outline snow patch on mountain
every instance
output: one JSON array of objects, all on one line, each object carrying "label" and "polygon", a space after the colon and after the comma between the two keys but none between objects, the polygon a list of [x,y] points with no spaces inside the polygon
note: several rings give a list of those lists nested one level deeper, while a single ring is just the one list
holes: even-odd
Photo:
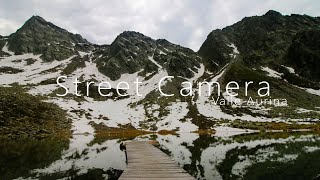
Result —
[{"label": "snow patch on mountain", "polygon": [[280,73],[276,71],[271,69],[268,67],[261,67],[261,71],[262,70],[268,73],[267,75],[270,77],[277,78],[281,79],[281,76],[283,76],[283,73]]},{"label": "snow patch on mountain", "polygon": [[229,55],[234,58],[236,58],[236,57],[239,53],[239,52],[235,44],[231,43],[231,44],[226,45],[230,47],[233,49],[233,52],[230,54]]},{"label": "snow patch on mountain", "polygon": [[2,49],[2,51],[11,55],[14,55],[14,52],[8,50],[8,45],[7,47],[8,42],[6,42],[6,43]]},{"label": "snow patch on mountain", "polygon": [[313,94],[319,96],[320,96],[320,89],[317,90],[317,89],[308,88],[296,86],[295,87],[302,89],[311,94]]},{"label": "snow patch on mountain", "polygon": [[162,68],[162,66],[153,59],[153,56],[150,56],[147,58],[157,66],[160,68]]},{"label": "snow patch on mountain", "polygon": [[317,90],[310,88],[304,88],[306,91],[310,93],[315,95],[320,96],[320,89],[318,90]]},{"label": "snow patch on mountain", "polygon": [[[8,57],[4,57],[1,61],[1,67],[10,67],[14,68],[21,69],[24,71],[14,74],[0,74],[0,80],[1,84],[7,84],[18,83],[21,85],[33,84],[37,84],[44,80],[50,79],[52,78],[56,78],[60,75],[61,71],[61,69],[67,65],[74,56],[71,56],[71,57],[61,61],[43,62],[40,58],[41,55],[25,54],[21,55],[13,55]],[[35,60],[34,64],[30,65],[26,65],[26,59],[33,59]],[[51,72],[52,68],[56,68],[56,70]]]},{"label": "snow patch on mountain", "polygon": [[86,52],[78,51],[79,54],[82,59],[84,56],[91,54],[89,53],[91,52]]},{"label": "snow patch on mountain", "polygon": [[282,65],[282,66],[286,68],[290,73],[295,74],[295,69],[294,68]]},{"label": "snow patch on mountain", "polygon": [[195,72],[193,71],[194,76],[191,78],[187,80],[192,83],[193,81],[193,83],[197,81],[202,75],[203,77],[204,71],[205,73],[205,68],[203,64],[200,64],[200,68],[198,68],[198,72]]}]

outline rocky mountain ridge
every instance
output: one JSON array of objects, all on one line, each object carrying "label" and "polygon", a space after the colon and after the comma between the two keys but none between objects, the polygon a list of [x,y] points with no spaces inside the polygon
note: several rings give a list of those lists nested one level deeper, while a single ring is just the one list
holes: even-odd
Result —
[{"label": "rocky mountain ridge", "polygon": [[[294,39],[296,39],[299,34],[310,31],[318,31],[320,28],[320,17],[313,17],[305,15],[297,15],[295,14],[283,16],[278,12],[271,10],[262,16],[245,17],[244,19],[230,26],[223,28],[222,30],[218,29],[211,32],[201,47],[199,53],[207,64],[211,64],[216,61],[219,63],[219,68],[231,61],[220,53],[227,53],[231,51],[227,44],[233,43],[237,48],[246,64],[251,67],[266,65],[273,63],[285,65],[292,65],[288,50]],[[302,71],[300,75],[304,74]],[[297,65],[295,68],[299,68]],[[306,71],[305,74],[309,74]]]},{"label": "rocky mountain ridge", "polygon": [[[89,42],[79,35],[70,33],[63,29],[58,27],[38,16],[33,16],[16,32],[6,37],[0,37],[0,78],[2,86],[8,86],[19,85],[31,94],[44,97],[47,102],[54,103],[65,109],[73,120],[73,133],[95,133],[90,121],[110,127],[119,127],[129,124],[138,129],[151,130],[174,130],[186,132],[195,131],[201,129],[211,129],[218,126],[232,126],[234,120],[240,120],[244,122],[252,122],[302,123],[306,122],[318,124],[320,116],[319,111],[320,94],[319,73],[319,36],[320,22],[319,18],[302,15],[284,16],[274,11],[270,11],[262,16],[247,17],[235,24],[220,30],[215,30],[210,33],[198,52],[169,42],[163,39],[156,40],[137,32],[126,31],[118,35],[110,45],[97,45]],[[263,105],[256,101],[252,106],[245,105],[246,99],[243,88],[239,88],[239,97],[242,103],[235,106],[214,104],[212,99],[217,98],[215,87],[211,93],[206,85],[202,88],[212,95],[204,96],[198,96],[197,82],[211,82],[217,81],[224,85],[233,80],[241,84],[247,81],[254,81],[249,94],[255,99],[259,81],[267,81],[271,84],[272,98],[286,98],[288,102],[287,106]],[[85,84],[91,81],[95,82],[89,88],[97,90],[97,82],[108,81],[113,86],[122,81],[128,82],[130,86],[135,87],[133,82],[137,77],[142,81],[141,88],[143,96],[138,98],[132,90],[127,90],[128,96],[124,98],[120,98],[114,95],[108,99],[98,97],[97,93],[85,96],[86,89]],[[56,78],[61,75],[69,77],[63,82],[69,89],[73,89],[73,81],[75,77],[82,81],[80,88],[83,98],[70,94],[64,97],[56,97],[63,89],[56,84]],[[164,97],[160,95],[157,84],[161,78],[170,75],[176,77],[161,84],[163,91],[176,93],[171,97]],[[188,81],[193,85],[192,96],[186,97],[181,96],[178,91],[183,87],[182,81]],[[223,92],[221,99],[230,103],[236,99]],[[245,123],[240,126],[246,127]]]},{"label": "rocky mountain ridge", "polygon": [[131,31],[126,31],[117,36],[117,38],[108,47],[95,54],[98,55],[102,55],[97,60],[98,69],[113,80],[119,79],[122,73],[128,73],[130,74],[142,70],[141,74],[155,73],[160,68],[166,69],[171,75],[176,75],[189,78],[193,77],[192,69],[195,72],[200,66],[200,62],[201,58],[197,56],[197,54],[191,50],[171,43],[165,40],[159,39],[160,40],[155,40],[140,33]]}]

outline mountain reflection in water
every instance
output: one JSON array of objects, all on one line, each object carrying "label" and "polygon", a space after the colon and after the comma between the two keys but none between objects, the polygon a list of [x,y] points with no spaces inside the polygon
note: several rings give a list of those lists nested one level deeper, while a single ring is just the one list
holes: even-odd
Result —
[{"label": "mountain reflection in water", "polygon": [[124,153],[119,149],[119,145],[122,141],[135,139],[140,140],[157,140],[160,144],[160,149],[171,157],[182,167],[189,173],[198,179],[316,179],[320,175],[320,135],[305,132],[301,133],[296,132],[294,133],[261,133],[245,134],[228,137],[219,137],[207,134],[183,133],[176,135],[147,135],[129,139],[123,138],[95,138],[91,135],[76,135],[69,140],[56,139],[32,140],[22,140],[18,141],[8,140],[0,142],[0,169],[1,179],[57,179],[61,178],[76,179],[117,179],[126,167],[125,158]]}]

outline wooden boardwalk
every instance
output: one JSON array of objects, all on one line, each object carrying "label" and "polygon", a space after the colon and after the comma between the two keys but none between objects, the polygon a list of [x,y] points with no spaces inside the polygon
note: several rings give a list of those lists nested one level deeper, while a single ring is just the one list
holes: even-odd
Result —
[{"label": "wooden boardwalk", "polygon": [[134,141],[130,142],[127,142],[126,145],[128,159],[128,163],[127,167],[122,174],[119,180],[152,180],[164,179],[173,180],[193,180],[195,179],[177,164],[168,156],[160,150],[152,145],[144,141]]}]

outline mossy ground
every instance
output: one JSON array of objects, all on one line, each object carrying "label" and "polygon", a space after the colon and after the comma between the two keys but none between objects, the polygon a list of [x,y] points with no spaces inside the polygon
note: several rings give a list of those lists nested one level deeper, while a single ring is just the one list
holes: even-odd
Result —
[{"label": "mossy ground", "polygon": [[320,132],[320,123],[300,124],[296,123],[274,122],[256,122],[239,120],[235,120],[230,122],[230,126],[235,128],[246,129],[259,130],[263,132],[265,131],[272,130],[281,130],[285,131],[302,130],[308,130],[318,132]]},{"label": "mossy ground", "polygon": [[57,136],[66,136],[70,135],[71,124],[71,120],[67,118],[67,113],[56,105],[42,101],[46,98],[31,95],[26,93],[20,86],[14,86],[12,87],[0,87],[0,136],[4,137],[13,138],[20,138],[24,137],[39,138],[45,137],[53,135]]},{"label": "mossy ground", "polygon": [[[265,105],[266,108],[271,107],[271,110],[268,110],[268,117],[271,118],[282,117],[280,118],[302,119],[307,118],[320,119],[320,113],[318,113],[316,108],[320,101],[320,97],[309,93],[286,82],[282,80],[266,76],[266,73],[260,70],[259,69],[255,70],[244,65],[244,63],[240,60],[232,63],[228,68],[223,77],[222,83],[225,85],[231,81],[236,81],[241,86],[237,93],[239,93],[239,98],[246,100],[250,97],[253,99],[281,99],[286,99],[288,106],[281,106]],[[260,87],[258,83],[262,81],[267,81],[270,85],[270,97],[263,98],[259,96],[257,92]],[[227,111],[231,111],[236,114],[238,110],[240,114],[247,109],[224,107],[223,110]],[[302,107],[309,110],[313,110],[315,112],[301,113],[297,112],[296,109]],[[255,82],[249,86],[248,90],[248,94],[249,95],[245,96],[245,89],[244,87],[245,83],[251,81]],[[264,114],[260,114],[260,116],[265,116]]]}]

